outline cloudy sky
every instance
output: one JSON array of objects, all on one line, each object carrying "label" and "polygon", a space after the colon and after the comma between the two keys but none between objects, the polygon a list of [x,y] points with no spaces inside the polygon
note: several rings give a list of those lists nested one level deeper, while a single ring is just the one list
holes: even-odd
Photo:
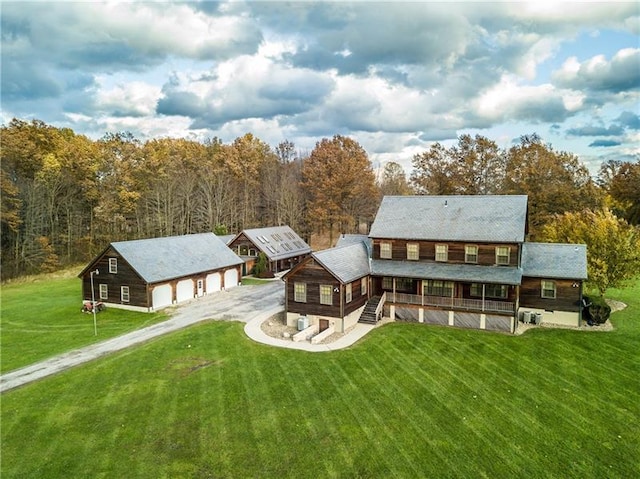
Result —
[{"label": "cloudy sky", "polygon": [[185,137],[200,140],[217,135],[225,144],[249,132],[273,146],[288,138],[300,151],[309,152],[320,139],[338,134],[351,136],[365,148],[375,165],[398,160],[409,173],[412,156],[438,141],[449,146],[463,133],[484,135],[506,148],[521,135],[536,132],[556,149],[573,152],[595,172],[604,159],[636,159],[640,153],[640,11],[637,3],[564,3],[540,0],[530,3],[330,2],[7,2],[1,3],[1,90],[2,124],[14,118],[36,119],[98,139],[107,132],[130,131],[138,138]]}]

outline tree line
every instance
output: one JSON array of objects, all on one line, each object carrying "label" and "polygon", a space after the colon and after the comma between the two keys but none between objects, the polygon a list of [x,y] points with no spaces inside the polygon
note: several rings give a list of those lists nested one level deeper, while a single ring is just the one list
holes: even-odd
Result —
[{"label": "tree line", "polygon": [[203,142],[186,139],[164,138],[141,141],[128,132],[110,133],[95,141],[66,128],[57,128],[38,120],[26,121],[15,119],[0,129],[2,213],[2,280],[88,261],[109,243],[115,241],[213,231],[220,234],[237,232],[246,228],[287,224],[308,240],[314,232],[328,234],[332,245],[334,234],[356,232],[371,222],[383,195],[430,194],[529,194],[531,238],[542,238],[544,229],[557,214],[607,208],[631,224],[638,224],[640,213],[637,184],[640,173],[640,162],[605,162],[595,182],[574,154],[555,151],[536,135],[523,136],[518,144],[504,151],[487,137],[462,135],[455,146],[448,148],[436,142],[429,150],[414,156],[409,178],[397,162],[388,162],[381,173],[375,172],[365,150],[353,139],[338,135],[318,141],[312,152],[299,152],[291,141],[284,140],[274,148],[248,132],[227,145],[215,137]]}]

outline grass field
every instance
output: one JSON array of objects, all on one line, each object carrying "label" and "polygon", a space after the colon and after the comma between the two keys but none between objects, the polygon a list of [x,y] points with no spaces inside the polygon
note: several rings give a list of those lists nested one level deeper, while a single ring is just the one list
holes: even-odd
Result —
[{"label": "grass field", "polygon": [[76,276],[80,269],[68,270],[63,274],[36,277],[26,281],[3,284],[1,292],[0,319],[0,369],[3,373],[73,349],[110,338],[166,319],[166,315],[162,313],[149,314],[113,309],[108,309],[96,315],[97,330],[98,334],[94,335],[93,315],[80,312],[82,304],[81,281]]},{"label": "grass field", "polygon": [[390,324],[375,330],[350,349],[325,354],[278,349],[254,343],[244,335],[241,323],[211,321],[2,395],[2,478],[217,478],[354,477],[625,478],[640,477],[640,395],[638,379],[640,375],[640,281],[629,290],[611,292],[630,307],[614,315],[612,333],[543,329],[516,336],[412,324]]}]

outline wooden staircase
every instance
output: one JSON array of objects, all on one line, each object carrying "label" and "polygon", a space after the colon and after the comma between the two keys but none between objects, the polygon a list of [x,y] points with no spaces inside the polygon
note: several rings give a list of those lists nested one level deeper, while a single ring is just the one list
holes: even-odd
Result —
[{"label": "wooden staircase", "polygon": [[358,321],[359,323],[370,324],[376,324],[382,315],[379,307],[382,297],[380,296],[374,296],[369,299]]}]

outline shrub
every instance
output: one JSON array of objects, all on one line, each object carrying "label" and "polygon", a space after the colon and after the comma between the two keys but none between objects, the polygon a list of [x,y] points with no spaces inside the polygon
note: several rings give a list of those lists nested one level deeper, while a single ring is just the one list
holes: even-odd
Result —
[{"label": "shrub", "polygon": [[584,310],[585,319],[589,325],[605,323],[609,318],[611,313],[611,307],[606,302],[603,297],[595,296],[597,297],[589,297],[585,296],[584,298],[586,306]]}]

